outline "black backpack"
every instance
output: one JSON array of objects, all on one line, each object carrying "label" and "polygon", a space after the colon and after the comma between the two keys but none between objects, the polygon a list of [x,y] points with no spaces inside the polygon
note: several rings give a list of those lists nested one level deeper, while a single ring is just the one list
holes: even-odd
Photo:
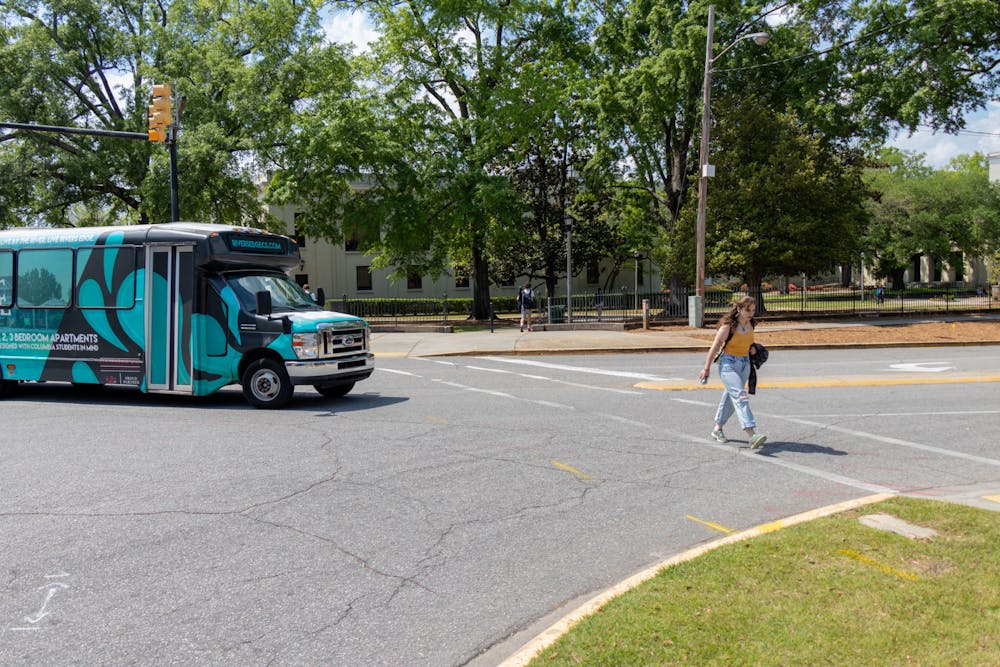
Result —
[{"label": "black backpack", "polygon": [[524,308],[533,308],[535,304],[534,303],[534,295],[532,290],[528,289],[524,289],[520,292],[521,300],[521,306]]}]

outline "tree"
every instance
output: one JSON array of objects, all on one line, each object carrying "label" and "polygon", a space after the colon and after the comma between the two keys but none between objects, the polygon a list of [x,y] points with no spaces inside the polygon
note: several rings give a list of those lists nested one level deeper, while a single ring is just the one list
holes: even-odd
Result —
[{"label": "tree", "polygon": [[18,299],[25,304],[40,306],[53,299],[58,300],[62,298],[62,287],[55,275],[44,268],[33,268],[19,277]]},{"label": "tree", "polygon": [[[305,192],[328,212],[343,207],[343,225],[350,229],[375,227],[371,249],[378,252],[375,265],[396,267],[396,276],[413,268],[436,273],[455,266],[469,266],[473,284],[473,318],[488,317],[491,244],[519,221],[522,213],[508,179],[499,173],[505,153],[552,117],[563,97],[560,71],[568,71],[574,60],[539,56],[574,45],[585,43],[566,14],[567,6],[536,0],[514,0],[499,4],[484,0],[455,4],[422,0],[401,4],[387,0],[344,3],[367,13],[381,35],[366,63],[368,75],[376,87],[364,96],[371,103],[365,116],[367,126],[349,138],[357,150],[349,166],[366,179],[364,191],[346,200],[337,191],[326,197],[312,178],[286,173],[283,191],[288,199]],[[337,219],[303,218],[303,222],[328,239],[340,237]]]},{"label": "tree", "polygon": [[923,162],[922,156],[887,148],[879,154],[876,168],[870,169],[867,177],[874,194],[867,207],[872,220],[861,242],[874,260],[877,275],[890,278],[894,284],[901,285],[904,271],[910,266],[913,256],[925,254],[954,266],[962,261],[962,254],[972,257],[986,257],[1000,250],[1000,186],[989,182],[987,160],[980,154],[956,158],[945,170],[931,170]]},{"label": "tree", "polygon": [[720,112],[741,121],[720,127],[715,140],[712,159],[717,166],[717,175],[713,182],[707,227],[709,267],[715,274],[743,276],[752,293],[758,295],[758,310],[762,310],[761,287],[765,275],[824,271],[853,253],[865,221],[862,203],[867,192],[861,180],[862,164],[859,154],[842,150],[788,112],[776,114],[759,99],[748,97],[738,100],[729,97],[719,101]]},{"label": "tree", "polygon": [[[185,2],[149,3],[131,0],[109,4],[88,0],[51,1],[5,0],[0,3],[0,117],[15,122],[144,133],[152,82],[176,83],[174,94],[187,97],[179,145],[180,207],[183,218],[232,221],[260,220],[262,209],[254,179],[281,159],[286,138],[295,131],[295,112],[321,87],[331,87],[330,63],[338,61],[337,48],[323,45],[315,5],[292,0],[235,2],[224,0],[209,5]],[[32,222],[67,225],[101,222],[156,222],[169,220],[168,154],[162,145],[127,139],[15,131],[0,136],[0,223],[21,224]]]},{"label": "tree", "polygon": [[826,35],[830,42],[851,45],[838,50],[841,56],[844,81],[841,103],[845,112],[863,119],[868,130],[882,136],[895,125],[914,130],[921,122],[948,132],[962,129],[966,112],[983,108],[988,101],[995,98],[1000,81],[1000,5],[993,0],[853,0],[831,4],[843,8],[828,25]]}]

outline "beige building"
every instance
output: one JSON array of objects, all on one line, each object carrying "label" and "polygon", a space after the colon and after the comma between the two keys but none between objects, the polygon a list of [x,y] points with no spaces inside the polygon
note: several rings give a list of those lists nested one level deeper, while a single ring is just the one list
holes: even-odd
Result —
[{"label": "beige building", "polygon": [[[435,280],[428,276],[414,275],[404,280],[390,281],[388,269],[372,269],[370,256],[358,250],[357,245],[350,240],[334,244],[324,240],[298,235],[295,226],[295,206],[275,206],[270,208],[271,214],[284,222],[287,235],[297,238],[300,246],[301,263],[292,275],[301,284],[308,284],[313,291],[322,288],[327,299],[378,297],[385,298],[440,298],[446,294],[450,298],[472,298],[471,283],[451,275],[443,276]],[[659,289],[660,278],[656,268],[645,255],[634,261],[626,262],[616,278],[614,292],[634,294],[637,286],[640,293]],[[574,267],[572,292],[575,297],[591,295],[606,282],[610,270],[609,266]],[[491,293],[500,296],[515,296],[524,277],[520,277],[506,285],[491,285]],[[565,281],[560,281],[553,296],[563,298],[566,294]],[[544,298],[544,286],[540,280],[534,282],[537,292]]]}]

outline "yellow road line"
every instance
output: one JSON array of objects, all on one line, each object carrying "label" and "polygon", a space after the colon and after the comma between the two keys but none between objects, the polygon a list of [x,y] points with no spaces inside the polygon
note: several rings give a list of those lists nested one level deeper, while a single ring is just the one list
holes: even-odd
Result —
[{"label": "yellow road line", "polygon": [[860,562],[873,566],[887,573],[892,574],[911,581],[918,581],[917,577],[904,571],[898,570],[850,550],[840,549],[838,553],[845,555]]},{"label": "yellow road line", "polygon": [[441,424],[446,424],[450,423],[446,419],[432,416],[429,415],[424,418],[428,421]]},{"label": "yellow road line", "polygon": [[[758,383],[757,388],[806,388],[829,387],[880,386],[956,384],[967,383],[993,383],[1000,382],[1000,375],[984,375],[965,374],[961,375],[939,375],[927,377],[859,376],[824,377],[796,379],[776,379]],[[643,381],[632,385],[637,388],[668,391],[710,389],[717,390],[724,388],[721,383],[712,383],[704,385],[691,383]]]},{"label": "yellow road line", "polygon": [[720,532],[729,534],[734,532],[733,530],[720,525],[716,523],[699,519],[690,515],[686,515],[685,519],[686,518],[690,520],[701,524],[711,528]]},{"label": "yellow road line", "polygon": [[570,466],[555,460],[551,460],[551,464],[556,467],[571,473],[582,479],[587,480],[592,480],[593,478]]},{"label": "yellow road line", "polygon": [[988,496],[983,496],[984,499],[989,500],[993,502],[1000,503],[1000,495],[986,495]]}]

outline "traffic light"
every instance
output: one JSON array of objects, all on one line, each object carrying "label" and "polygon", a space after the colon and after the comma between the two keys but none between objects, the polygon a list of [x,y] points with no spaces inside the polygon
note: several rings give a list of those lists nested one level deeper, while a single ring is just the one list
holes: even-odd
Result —
[{"label": "traffic light", "polygon": [[150,141],[161,142],[167,141],[168,135],[168,128],[172,123],[172,110],[171,89],[169,84],[154,84],[152,91],[152,103],[148,108],[148,117],[149,127],[148,136]]}]

